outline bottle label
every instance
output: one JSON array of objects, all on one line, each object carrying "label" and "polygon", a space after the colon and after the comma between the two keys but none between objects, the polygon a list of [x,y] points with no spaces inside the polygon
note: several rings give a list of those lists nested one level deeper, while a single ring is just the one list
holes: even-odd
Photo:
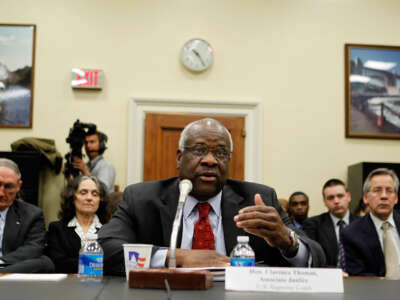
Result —
[{"label": "bottle label", "polygon": [[255,259],[253,258],[231,258],[231,266],[237,266],[242,267],[255,266]]},{"label": "bottle label", "polygon": [[102,276],[103,274],[103,254],[80,254],[79,257],[79,268],[78,273],[83,275]]}]

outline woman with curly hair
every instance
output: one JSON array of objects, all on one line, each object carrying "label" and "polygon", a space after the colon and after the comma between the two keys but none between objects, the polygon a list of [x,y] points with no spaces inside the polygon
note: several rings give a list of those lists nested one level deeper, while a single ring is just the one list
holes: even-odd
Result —
[{"label": "woman with curly hair", "polygon": [[83,175],[72,179],[61,194],[62,200],[61,209],[58,215],[60,221],[51,222],[49,226],[47,238],[47,255],[54,261],[56,273],[77,273],[78,269],[78,261],[79,251],[88,233],[97,233],[101,226],[109,220],[105,209],[106,205],[105,200],[105,189],[102,183],[96,177]]}]

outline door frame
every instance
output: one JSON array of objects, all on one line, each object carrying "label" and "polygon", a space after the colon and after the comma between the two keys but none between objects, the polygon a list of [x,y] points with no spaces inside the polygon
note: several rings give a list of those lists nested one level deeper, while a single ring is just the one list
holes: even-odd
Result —
[{"label": "door frame", "polygon": [[263,135],[262,104],[260,101],[239,101],[217,100],[191,99],[172,99],[158,98],[132,97],[129,102],[128,152],[128,156],[127,185],[143,181],[144,140],[145,128],[145,119],[146,113],[180,113],[216,115],[241,116],[245,118],[245,129],[246,133],[245,144],[245,157],[244,176],[245,180],[262,183],[262,161]]}]

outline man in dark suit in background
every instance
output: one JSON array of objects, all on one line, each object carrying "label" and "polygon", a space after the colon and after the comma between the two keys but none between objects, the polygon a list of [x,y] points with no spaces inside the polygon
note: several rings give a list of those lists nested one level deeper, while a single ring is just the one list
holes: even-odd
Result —
[{"label": "man in dark suit in background", "polygon": [[48,257],[41,255],[45,244],[45,226],[42,211],[38,207],[23,201],[16,199],[19,191],[22,185],[21,174],[18,167],[13,161],[1,158],[0,161],[0,268],[0,273],[20,273],[51,272],[54,270],[54,266]]},{"label": "man in dark suit in background", "polygon": [[383,168],[379,168],[372,171],[366,179],[363,188],[363,197],[365,204],[369,204],[370,212],[344,229],[342,236],[342,240],[346,255],[346,270],[350,275],[363,276],[385,276],[389,279],[400,279],[400,265],[399,261],[400,257],[400,215],[398,211],[393,209],[398,200],[399,179],[395,173],[391,170]]},{"label": "man in dark suit in background", "polygon": [[292,221],[295,227],[299,229],[302,229],[302,225],[305,220],[306,220],[308,216],[309,206],[309,199],[307,195],[303,192],[299,191],[292,193],[289,198],[288,209],[288,215]]},{"label": "man in dark suit in background", "polygon": [[[182,132],[176,157],[179,177],[130,185],[124,192],[124,200],[109,223],[103,226],[99,232],[99,239],[105,254],[105,272],[109,274],[124,274],[124,268],[122,243],[147,243],[160,247],[152,257],[150,266],[163,267],[168,265],[168,248],[170,241],[171,229],[176,211],[179,193],[178,184],[180,179],[189,179],[193,184],[193,189],[185,204],[183,214],[183,228],[181,232],[176,253],[177,266],[187,267],[202,266],[229,266],[229,255],[235,244],[238,235],[250,234],[250,244],[255,252],[257,261],[261,260],[270,265],[291,266],[307,266],[311,256],[313,266],[319,266],[325,262],[322,250],[318,244],[304,236],[298,237],[290,221],[278,203],[276,193],[272,188],[258,184],[228,179],[230,155],[233,149],[232,139],[227,129],[214,119],[203,119],[189,124]],[[206,247],[201,246],[203,241],[198,241],[196,227],[200,220],[202,207],[207,207],[208,213],[204,218],[212,231],[206,241]]]},{"label": "man in dark suit in background", "polygon": [[304,221],[303,225],[303,229],[310,238],[318,242],[322,247],[326,256],[327,266],[332,267],[344,267],[340,265],[339,252],[339,242],[340,220],[345,224],[341,226],[346,226],[353,221],[355,217],[350,212],[348,208],[351,199],[351,195],[346,189],[345,185],[340,179],[329,179],[324,185],[322,190],[323,200],[325,205],[328,209],[328,212],[315,216],[311,217]]}]

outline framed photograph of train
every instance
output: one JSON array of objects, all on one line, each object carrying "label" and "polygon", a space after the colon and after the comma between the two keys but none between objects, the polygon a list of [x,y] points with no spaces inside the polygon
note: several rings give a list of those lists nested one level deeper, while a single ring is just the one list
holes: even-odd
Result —
[{"label": "framed photograph of train", "polygon": [[400,47],[396,46],[345,44],[345,96],[346,118],[346,137],[357,138],[373,138],[396,139],[400,139]]},{"label": "framed photograph of train", "polygon": [[34,72],[35,48],[36,25],[8,24],[0,24],[0,127],[17,128],[32,128],[32,123]]}]

